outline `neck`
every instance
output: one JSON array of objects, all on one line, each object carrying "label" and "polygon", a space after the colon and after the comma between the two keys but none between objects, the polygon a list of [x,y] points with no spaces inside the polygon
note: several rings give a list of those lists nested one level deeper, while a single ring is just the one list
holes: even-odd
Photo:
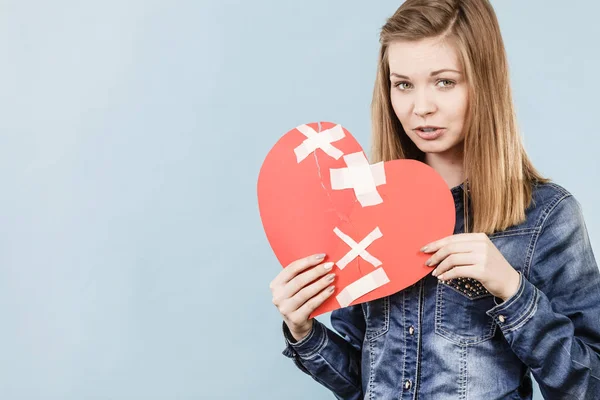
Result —
[{"label": "neck", "polygon": [[449,188],[452,188],[459,185],[464,182],[465,178],[464,173],[463,155],[462,146],[456,146],[457,149],[448,151],[443,153],[425,153],[425,163],[434,169],[445,181]]}]

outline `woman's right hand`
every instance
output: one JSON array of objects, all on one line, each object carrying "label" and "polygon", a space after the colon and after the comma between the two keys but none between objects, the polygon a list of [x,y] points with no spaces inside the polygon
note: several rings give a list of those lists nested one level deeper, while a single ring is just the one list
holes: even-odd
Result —
[{"label": "woman's right hand", "polygon": [[[310,314],[328,298],[334,292],[335,288],[332,284],[335,278],[335,273],[329,273],[335,263],[330,262],[319,265],[324,259],[324,253],[307,257],[293,262],[283,269],[269,285],[273,296],[273,304],[277,307],[290,331],[293,337],[298,341],[309,334],[313,325],[313,320],[309,318]],[[317,266],[307,271],[309,267]]]}]

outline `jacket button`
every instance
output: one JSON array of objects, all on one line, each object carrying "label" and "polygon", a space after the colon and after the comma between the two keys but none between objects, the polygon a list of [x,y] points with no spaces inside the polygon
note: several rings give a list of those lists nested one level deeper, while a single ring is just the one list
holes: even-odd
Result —
[{"label": "jacket button", "polygon": [[505,317],[502,315],[501,314],[498,318],[501,323],[504,323],[505,321]]},{"label": "jacket button", "polygon": [[411,380],[407,380],[405,383],[404,388],[407,390],[411,388],[412,384]]},{"label": "jacket button", "polygon": [[409,328],[409,334],[412,335],[414,334],[414,328],[415,327],[411,326]]}]

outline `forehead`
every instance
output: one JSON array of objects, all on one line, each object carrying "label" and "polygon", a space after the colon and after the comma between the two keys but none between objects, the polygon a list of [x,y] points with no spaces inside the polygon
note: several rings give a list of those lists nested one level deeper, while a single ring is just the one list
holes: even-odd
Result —
[{"label": "forehead", "polygon": [[410,76],[415,75],[429,75],[430,72],[447,68],[459,70],[460,64],[457,51],[455,45],[449,40],[442,40],[438,38],[430,38],[417,41],[396,41],[391,43],[388,47],[388,61],[391,72]]}]

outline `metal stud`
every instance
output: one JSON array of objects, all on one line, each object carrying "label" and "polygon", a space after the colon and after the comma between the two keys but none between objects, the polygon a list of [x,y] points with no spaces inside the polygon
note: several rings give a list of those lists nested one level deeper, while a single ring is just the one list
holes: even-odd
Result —
[{"label": "metal stud", "polygon": [[441,283],[451,286],[471,298],[475,296],[481,296],[489,293],[482,284],[474,279],[470,278],[455,278]]}]

